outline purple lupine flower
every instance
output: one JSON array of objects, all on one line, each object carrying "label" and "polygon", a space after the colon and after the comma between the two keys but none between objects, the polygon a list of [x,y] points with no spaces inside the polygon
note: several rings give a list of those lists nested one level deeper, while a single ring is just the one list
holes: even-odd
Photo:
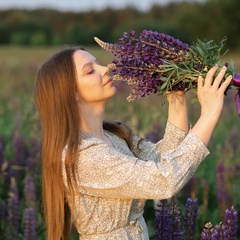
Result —
[{"label": "purple lupine flower", "polygon": [[239,143],[240,137],[239,132],[237,127],[236,127],[232,129],[230,137],[230,142],[232,149],[234,153],[237,151]]},{"label": "purple lupine flower", "polygon": [[26,167],[27,167],[30,174],[33,174],[36,169],[36,165],[40,163],[41,147],[41,140],[40,142],[33,138],[32,138],[29,143],[29,155],[26,160]]},{"label": "purple lupine flower", "polygon": [[172,232],[170,233],[171,239],[176,240],[181,240],[183,235],[183,234],[181,226],[181,220],[179,207],[178,206],[177,199],[175,196],[171,198],[171,205],[172,223]]},{"label": "purple lupine flower", "polygon": [[219,207],[220,212],[222,216],[223,216],[225,209],[227,209],[231,203],[232,206],[233,199],[232,201],[232,197],[226,189],[225,178],[225,168],[223,162],[218,162],[216,171],[217,189],[217,200]]},{"label": "purple lupine flower", "polygon": [[233,86],[238,87],[240,87],[240,74],[234,74],[232,82],[233,84]]},{"label": "purple lupine flower", "polygon": [[[106,43],[95,37],[96,42],[104,49],[112,53],[116,57],[109,66],[112,70],[113,76],[112,80],[121,80],[127,82],[128,85],[135,85],[127,99],[129,102],[155,93],[164,94],[168,91],[178,91],[176,90],[186,91],[197,88],[197,79],[200,74],[204,77],[206,73],[205,66],[209,69],[217,63],[221,57],[219,54],[226,41],[226,37],[218,44],[216,44],[212,41],[207,41],[203,42],[199,40],[196,44],[190,46],[171,36],[163,33],[159,33],[155,31],[148,30],[144,30],[140,33],[139,38],[135,37],[135,33],[132,29],[129,33],[125,32],[122,35],[119,39],[119,43],[117,44]],[[228,67],[224,78],[235,73],[235,68],[227,63],[224,65]]]},{"label": "purple lupine flower", "polygon": [[168,200],[160,200],[158,205],[157,214],[155,220],[155,234],[154,236],[156,240],[168,240],[172,239],[177,240],[181,240],[182,238],[182,234],[180,218],[180,212],[175,198],[170,199],[170,205],[169,207]]},{"label": "purple lupine flower", "polygon": [[36,217],[36,213],[34,208],[26,208],[24,212],[24,240],[36,240],[37,238],[37,226]]},{"label": "purple lupine flower", "polygon": [[13,141],[12,139],[13,146],[14,160],[14,164],[16,164],[18,166],[26,166],[26,160],[29,155],[29,152],[26,144],[23,137],[19,135],[18,131],[16,130],[15,129],[13,136]]},{"label": "purple lupine flower", "polygon": [[35,209],[36,207],[36,192],[35,188],[34,177],[32,175],[28,175],[25,180],[24,187],[24,192],[26,204],[27,207],[30,207]]},{"label": "purple lupine flower", "polygon": [[18,239],[19,237],[19,232],[20,228],[19,221],[19,196],[17,187],[16,182],[14,178],[11,178],[11,182],[9,195],[8,202],[8,223],[7,228],[8,226],[7,233],[7,239],[11,240],[14,239]]},{"label": "purple lupine flower", "polygon": [[235,98],[236,106],[238,111],[239,117],[240,115],[240,74],[235,74],[232,81],[233,86],[237,87],[238,88],[238,92],[236,93]]},{"label": "purple lupine flower", "polygon": [[158,205],[157,214],[155,220],[155,225],[154,230],[155,228],[155,232],[154,236],[156,240],[168,240],[169,238],[169,228],[171,224],[172,220],[169,207],[165,198],[164,200],[160,200]]},{"label": "purple lupine flower", "polygon": [[188,198],[186,202],[185,208],[185,212],[183,220],[183,225],[184,239],[190,239],[188,240],[195,239],[195,238],[197,227],[198,209],[198,200],[196,197],[193,201],[191,198]]},{"label": "purple lupine flower", "polygon": [[238,113],[240,117],[240,89],[239,89],[235,96],[236,108],[237,106]]},{"label": "purple lupine flower", "polygon": [[237,230],[238,226],[237,227],[238,221],[238,212],[232,207],[231,209],[227,209],[225,212],[225,214],[223,222],[223,239],[236,239],[237,234]]},{"label": "purple lupine flower", "polygon": [[28,149],[23,137],[19,135],[19,134],[18,130],[14,130],[13,135],[12,143],[13,149],[13,158],[11,166],[11,176],[14,176],[18,180],[23,173],[22,169],[23,170],[25,170],[27,159],[29,155]]},{"label": "purple lupine flower", "polygon": [[210,222],[205,224],[205,228],[203,230],[201,234],[201,240],[212,240],[212,223]]},{"label": "purple lupine flower", "polygon": [[223,236],[223,227],[221,222],[220,224],[215,226],[215,227],[211,229],[211,240],[215,240],[224,239]]},{"label": "purple lupine flower", "polygon": [[29,142],[29,156],[33,158],[35,158],[38,156],[41,151],[41,141],[37,141],[35,138],[31,138]]},{"label": "purple lupine flower", "polygon": [[[109,51],[120,60],[114,59],[113,80],[125,80],[129,85],[133,84],[137,85],[132,90],[128,98],[129,102],[130,101],[155,93],[159,93],[159,87],[165,83],[165,74],[160,72],[159,66],[162,66],[167,63],[164,61],[171,61],[177,63],[181,60],[185,60],[187,56],[188,45],[182,42],[181,41],[163,33],[159,33],[155,31],[147,30],[142,31],[138,39],[135,37],[135,33],[132,29],[129,33],[124,32],[122,37],[119,38],[119,44],[100,43],[100,46]],[[186,86],[182,83],[176,83],[173,84],[175,90],[185,89]],[[99,44],[99,39],[95,39]]]},{"label": "purple lupine flower", "polygon": [[36,164],[36,158],[35,158],[31,156],[29,156],[26,160],[26,167],[27,167],[30,174],[33,174],[36,169],[35,170]]},{"label": "purple lupine flower", "polygon": [[225,212],[225,214],[223,222],[213,228],[211,223],[208,223],[206,224],[204,229],[201,234],[201,240],[217,240],[221,239],[225,240],[229,239],[230,240],[235,240],[237,236],[237,227],[238,217],[238,213],[233,207],[229,210],[228,208]]}]

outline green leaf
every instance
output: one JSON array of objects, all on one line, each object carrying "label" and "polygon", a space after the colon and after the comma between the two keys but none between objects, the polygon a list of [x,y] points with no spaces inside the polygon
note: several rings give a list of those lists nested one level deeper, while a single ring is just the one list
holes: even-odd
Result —
[{"label": "green leaf", "polygon": [[166,88],[168,86],[169,82],[167,81],[159,88],[162,90]]},{"label": "green leaf", "polygon": [[162,66],[160,70],[159,68],[157,71],[162,73],[171,71],[175,68],[169,67],[165,68],[167,69],[162,69]]}]

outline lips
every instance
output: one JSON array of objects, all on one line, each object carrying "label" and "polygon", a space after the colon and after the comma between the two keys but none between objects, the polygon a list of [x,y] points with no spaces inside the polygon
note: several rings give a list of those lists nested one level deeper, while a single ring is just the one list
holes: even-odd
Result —
[{"label": "lips", "polygon": [[107,85],[109,82],[112,82],[112,79],[110,77],[104,84],[103,86]]}]

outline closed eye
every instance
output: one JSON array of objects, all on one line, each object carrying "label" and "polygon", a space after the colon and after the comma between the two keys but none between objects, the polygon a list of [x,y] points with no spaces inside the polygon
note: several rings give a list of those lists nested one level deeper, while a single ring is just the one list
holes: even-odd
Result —
[{"label": "closed eye", "polygon": [[94,73],[94,69],[91,70],[86,73],[87,75],[90,74]]}]

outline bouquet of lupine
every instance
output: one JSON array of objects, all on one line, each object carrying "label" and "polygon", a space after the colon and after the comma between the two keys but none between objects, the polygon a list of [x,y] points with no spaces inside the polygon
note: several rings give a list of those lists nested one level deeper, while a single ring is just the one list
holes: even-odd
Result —
[{"label": "bouquet of lupine", "polygon": [[[137,38],[133,29],[129,33],[125,32],[119,39],[119,43],[115,44],[104,42],[96,37],[95,40],[102,48],[112,53],[116,57],[108,67],[112,70],[113,80],[123,80],[129,85],[135,85],[127,98],[129,102],[146,96],[155,93],[164,95],[169,91],[176,91],[180,90],[185,91],[197,89],[197,80],[199,75],[205,76],[209,69],[217,63],[220,71],[221,64],[220,60],[226,53],[220,54],[227,40],[225,37],[218,45],[213,41],[204,41],[198,40],[197,43],[190,46],[187,44],[169,35],[149,30],[143,30]],[[236,69],[233,62],[229,63],[223,63],[228,67],[223,82],[229,74],[235,76],[225,93],[231,88],[240,89],[240,80],[240,75],[236,74]],[[240,90],[236,96],[236,100],[240,105]]]}]

